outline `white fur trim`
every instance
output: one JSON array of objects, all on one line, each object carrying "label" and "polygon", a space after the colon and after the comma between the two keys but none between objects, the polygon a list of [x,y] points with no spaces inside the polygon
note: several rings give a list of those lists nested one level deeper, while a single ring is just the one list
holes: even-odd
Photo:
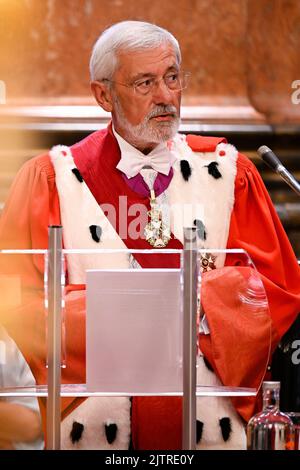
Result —
[{"label": "white fur trim", "polygon": [[[178,135],[174,138],[172,150],[178,155],[178,159],[174,166],[174,175],[166,192],[171,212],[171,230],[178,239],[183,243],[183,226],[193,226],[194,219],[200,219],[204,224],[207,236],[205,241],[199,241],[199,248],[226,248],[231,214],[234,202],[234,182],[236,174],[236,168],[237,150],[232,145],[222,143],[217,146],[215,152],[194,153],[186,143],[185,136]],[[64,244],[66,248],[117,249],[126,249],[126,246],[106,217],[85,182],[79,183],[71,170],[76,167],[70,149],[65,146],[56,146],[51,150],[50,155],[56,174],[56,180],[59,196],[63,229]],[[129,268],[129,260],[127,254],[105,255],[69,255],[68,264],[69,278],[71,283],[85,283],[85,269],[102,268]],[[180,169],[180,160],[187,160],[191,166],[192,174],[187,182],[183,178]],[[102,230],[101,243],[96,243],[92,238],[89,231],[89,225],[99,225]],[[217,180],[208,174],[207,164],[216,161],[222,177]],[[217,267],[224,265],[224,258],[219,255],[216,262]],[[218,155],[221,150],[225,151],[225,156]]]},{"label": "white fur trim", "polygon": [[[80,183],[72,172],[72,169],[76,168],[70,149],[65,146],[56,146],[51,150],[50,155],[55,171],[60,204],[61,217],[63,228],[63,238],[65,248],[72,249],[128,249],[112,226],[87,186],[85,182]],[[127,253],[107,254],[90,255],[86,254],[76,254],[68,255],[68,268],[69,282],[73,284],[80,284],[85,283],[85,273],[87,269],[124,268],[129,268],[129,257]],[[102,234],[100,243],[95,242],[92,238],[89,229],[89,225],[99,225],[102,230]]]},{"label": "white fur trim", "polygon": [[[183,226],[193,226],[194,219],[200,219],[204,223],[208,238],[199,245],[204,248],[226,248],[231,213],[234,202],[234,183],[236,172],[237,150],[229,144],[219,144],[213,153],[194,153],[187,144],[184,136],[176,136],[172,150],[177,151],[178,159],[174,167],[174,176],[166,192],[173,216],[171,227],[174,235],[183,242]],[[76,167],[69,147],[57,146],[49,153],[56,172],[56,182],[59,196],[63,228],[64,244],[65,248],[113,248],[127,248],[107,219],[85,183],[79,183],[71,170]],[[245,437],[243,425],[228,398],[207,397],[197,399],[197,418],[204,423],[203,436],[198,448],[209,448],[240,449],[245,448]],[[90,398],[64,420],[62,429],[62,448],[75,448],[70,443],[69,435],[72,428],[73,419],[80,422],[86,418],[86,439],[79,442],[77,448],[106,448],[113,449],[114,447],[97,447],[99,416],[104,423],[118,418],[122,437],[121,441],[115,444],[119,450],[128,448],[128,399],[124,398],[118,403],[115,398]],[[70,283],[85,283],[85,269],[100,268],[129,268],[128,256],[122,253],[114,255],[99,255],[73,255],[68,257],[68,270]],[[223,442],[218,419],[230,416],[233,432],[228,442]],[[206,384],[216,383],[217,377],[204,366],[197,369],[200,381]],[[102,241],[98,244],[92,240],[89,230],[89,225],[99,225],[105,233]],[[180,169],[180,160],[187,160],[191,167],[192,173],[188,181],[183,180]],[[209,175],[206,166],[213,161],[217,162],[222,178],[216,179]],[[224,261],[219,256],[216,266],[222,266]],[[223,158],[218,154],[222,149],[227,153]],[[102,435],[100,446],[107,444]],[[112,417],[106,413],[107,409],[114,413]]]},{"label": "white fur trim", "polygon": [[[166,192],[171,210],[171,230],[178,239],[183,243],[183,226],[192,227],[194,219],[200,219],[204,224],[206,232],[206,240],[198,242],[199,248],[226,248],[231,214],[234,202],[234,184],[236,172],[237,151],[233,145],[221,143],[217,146],[215,152],[194,153],[182,137],[180,141],[176,140],[174,150],[178,149],[179,158],[174,167],[174,175]],[[187,182],[183,179],[180,168],[180,160],[187,160],[191,167],[192,173]],[[216,179],[209,174],[206,166],[213,161],[218,162],[218,169],[223,177]],[[216,263],[218,267],[224,265],[224,257],[218,256]],[[219,156],[220,149],[226,152],[225,156]]]},{"label": "white fur trim", "polygon": [[[203,428],[202,437],[196,448],[208,450],[246,450],[246,436],[244,423],[235,410],[229,398],[225,397],[197,397],[196,411],[197,419],[203,423]],[[214,373],[208,370],[203,360],[203,357],[199,357],[197,365],[197,385],[202,384],[214,386],[218,386],[222,385]],[[225,417],[230,418],[232,432],[226,442],[223,440],[219,420]]]},{"label": "white fur trim", "polygon": [[[130,410],[131,406],[129,398],[121,397],[90,397],[74,410],[62,421],[61,428],[61,450],[128,450],[130,439]],[[84,427],[81,439],[77,442],[73,444],[71,440],[70,435],[74,421],[81,423]],[[105,433],[105,425],[113,424],[117,425],[117,430],[116,439],[110,445],[107,441]]]}]

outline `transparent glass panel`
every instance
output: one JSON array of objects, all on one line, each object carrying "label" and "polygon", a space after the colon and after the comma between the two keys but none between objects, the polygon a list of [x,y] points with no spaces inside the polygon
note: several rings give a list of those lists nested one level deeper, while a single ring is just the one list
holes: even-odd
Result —
[{"label": "transparent glass panel", "polygon": [[[5,418],[11,416],[10,425],[6,428],[2,415],[1,420],[3,424],[0,447],[24,450],[39,450],[44,448],[44,441],[41,428],[39,433],[37,424],[41,421],[39,404],[37,399],[38,393],[31,393],[37,391],[39,386],[46,387],[47,381],[46,352],[46,325],[47,313],[45,305],[44,286],[45,251],[39,250],[33,252],[25,251],[0,251],[0,395],[1,407],[0,414],[4,413]],[[36,413],[28,413],[28,408]]]},{"label": "transparent glass panel", "polygon": [[[180,268],[181,250],[143,250],[120,250],[76,251],[64,250],[68,266],[74,266],[71,278],[71,284],[67,285],[64,296],[66,335],[66,367],[62,374],[64,384],[87,384],[78,393],[131,395],[180,393],[182,389],[182,274]],[[86,368],[82,368],[82,360],[86,356]]]},{"label": "transparent glass panel", "polygon": [[27,362],[34,373],[38,384],[47,384],[46,353],[46,328],[47,312],[45,300],[44,279],[45,256],[46,252],[42,250],[30,251],[25,250],[15,251],[0,251],[0,320],[2,337],[1,342],[1,386],[9,387],[27,385],[23,383],[22,369],[18,374],[18,368],[14,369],[14,361],[21,366],[22,357]]},{"label": "transparent glass panel", "polygon": [[[60,282],[62,293],[62,334],[61,393],[63,397],[113,395],[182,395],[182,283],[181,250],[64,250],[63,271]],[[200,353],[197,370],[197,395],[217,395],[234,396],[255,395],[267,366],[270,346],[270,321],[266,296],[260,277],[248,255],[242,250],[217,250],[203,251],[199,250],[198,335]],[[2,381],[0,397],[12,397],[47,396],[46,326],[48,298],[45,251],[32,252],[0,252],[1,323],[17,344],[34,374],[36,383],[25,384],[17,379]],[[202,352],[215,369],[218,380],[207,384],[207,369],[201,358]],[[0,351],[3,363],[3,342]],[[89,343],[86,349],[86,334]]]},{"label": "transparent glass panel", "polygon": [[[201,273],[199,285],[198,307],[199,327],[199,346],[200,354],[204,354],[207,361],[213,365],[217,376],[222,384],[229,387],[250,388],[259,389],[266,371],[270,355],[271,335],[271,322],[266,293],[261,278],[248,254],[242,250],[199,250],[198,261]],[[201,377],[201,370],[198,370],[198,384],[203,384]]]}]

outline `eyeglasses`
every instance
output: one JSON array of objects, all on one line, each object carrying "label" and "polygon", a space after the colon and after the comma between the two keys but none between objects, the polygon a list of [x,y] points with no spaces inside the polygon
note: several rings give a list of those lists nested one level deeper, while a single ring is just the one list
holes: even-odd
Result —
[{"label": "eyeglasses", "polygon": [[104,79],[101,81],[106,81],[111,83],[115,83],[133,89],[137,94],[142,95],[147,95],[154,91],[154,90],[162,80],[163,80],[168,89],[172,91],[179,91],[187,88],[189,78],[191,74],[190,72],[185,72],[182,71],[178,72],[170,72],[165,75],[159,79],[153,77],[140,80],[138,80],[132,84],[127,84],[114,81],[108,79]]}]

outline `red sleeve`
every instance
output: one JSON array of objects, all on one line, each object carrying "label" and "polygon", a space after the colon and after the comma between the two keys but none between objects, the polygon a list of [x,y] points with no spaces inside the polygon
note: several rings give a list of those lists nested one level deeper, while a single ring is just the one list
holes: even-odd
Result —
[{"label": "red sleeve", "polygon": [[[58,196],[55,183],[55,173],[47,154],[28,161],[20,170],[13,184],[0,221],[0,249],[44,249],[48,247],[48,225],[60,225],[60,217]],[[20,299],[14,300],[15,291],[13,287],[4,295],[6,299],[3,303],[3,288],[1,293],[0,320],[6,327],[8,332],[15,340],[29,364],[38,383],[45,383],[47,370],[45,366],[46,349],[45,336],[44,279],[44,255],[8,255],[0,254],[0,288],[2,275],[6,283],[9,276],[20,281]],[[65,301],[65,316],[67,367],[62,373],[62,381],[68,383],[84,381],[85,368],[83,360],[85,356],[85,291],[73,292],[66,292]],[[64,400],[63,409],[71,400]]]},{"label": "red sleeve", "polygon": [[[44,256],[20,254],[16,255],[6,254],[0,254],[0,279],[1,295],[0,320],[6,327],[9,333],[14,339],[35,372],[40,362],[45,366],[45,347],[44,286]],[[48,223],[59,223],[59,207],[56,202],[57,196],[53,169],[48,156],[44,155],[28,161],[21,169],[15,179],[0,220],[0,249],[46,249],[48,244]]]},{"label": "red sleeve", "polygon": [[[43,249],[48,247],[48,224],[60,224],[60,219],[58,197],[55,184],[55,174],[48,155],[43,155],[28,161],[19,171],[13,183],[0,220],[0,249]],[[39,272],[35,278],[36,282],[40,283]],[[43,271],[43,266],[38,265],[39,270]]]},{"label": "red sleeve", "polygon": [[235,190],[235,202],[231,220],[228,242],[228,248],[243,248],[248,252],[257,269],[261,275],[266,291],[274,327],[280,337],[287,331],[300,311],[300,270],[295,255],[268,193],[260,176],[254,165],[245,157],[239,154]]},{"label": "red sleeve", "polygon": [[20,249],[47,248],[48,227],[49,223],[59,223],[58,198],[55,183],[55,174],[47,154],[30,160],[20,169],[13,183],[0,220],[0,248]]}]

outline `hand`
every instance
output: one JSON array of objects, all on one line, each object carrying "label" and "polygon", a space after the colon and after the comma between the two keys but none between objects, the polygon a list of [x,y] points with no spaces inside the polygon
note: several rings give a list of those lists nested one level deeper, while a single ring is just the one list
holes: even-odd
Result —
[{"label": "hand", "polygon": [[41,436],[41,421],[38,413],[25,406],[4,401],[0,401],[0,448],[12,448],[12,442],[32,442]]}]

